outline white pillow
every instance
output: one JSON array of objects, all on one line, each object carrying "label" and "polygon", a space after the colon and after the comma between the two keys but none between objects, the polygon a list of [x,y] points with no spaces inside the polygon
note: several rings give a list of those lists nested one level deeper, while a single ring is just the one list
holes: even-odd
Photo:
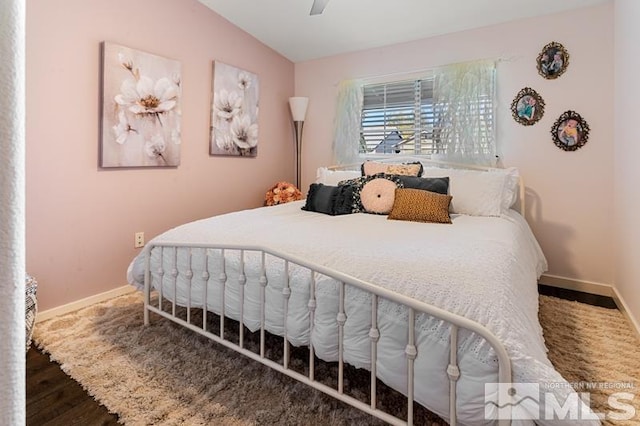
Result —
[{"label": "white pillow", "polygon": [[449,194],[453,197],[451,202],[450,209],[452,213],[480,216],[499,216],[507,211],[517,200],[519,176],[517,169],[513,168],[505,169],[493,169],[486,171],[451,169],[429,167],[424,169],[423,177],[449,177]]},{"label": "white pillow", "polygon": [[520,177],[519,170],[514,167],[504,169],[491,169],[490,172],[504,174],[505,178],[505,184],[504,191],[502,195],[502,205],[501,205],[503,213],[505,212],[515,205],[518,200],[519,196]]},{"label": "white pillow", "polygon": [[325,167],[321,167],[317,169],[316,183],[321,183],[325,185],[337,186],[338,182],[345,180],[352,179],[356,178],[361,176],[361,171],[347,171],[337,170],[339,171],[330,170]]}]

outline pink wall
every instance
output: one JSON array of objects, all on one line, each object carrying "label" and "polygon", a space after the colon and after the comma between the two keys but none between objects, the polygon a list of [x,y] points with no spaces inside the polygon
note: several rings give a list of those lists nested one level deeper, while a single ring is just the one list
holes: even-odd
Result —
[{"label": "pink wall", "polygon": [[[299,63],[295,67],[295,95],[311,97],[303,136],[305,141],[303,187],[314,180],[316,167],[332,162],[331,146],[337,84],[344,79],[363,78],[430,68],[439,65],[486,58],[502,58],[497,67],[498,99],[498,137],[504,165],[519,167],[527,185],[528,219],[549,261],[549,273],[557,276],[608,284],[613,284],[613,240],[611,226],[613,195],[613,9],[611,2],[598,6],[560,14],[508,23],[381,48]],[[549,131],[559,115],[570,109],[576,110],[586,119],[591,128],[588,144],[576,152],[565,152],[554,146]],[[511,117],[510,104],[519,90],[527,86],[536,89],[546,102],[545,116],[536,125],[527,127],[519,125]],[[542,47],[552,41],[563,43],[570,55],[570,64],[565,74],[556,80],[544,80],[536,71],[536,58]]]},{"label": "pink wall", "polygon": [[[133,248],[133,232],[145,231],[147,239],[184,221],[260,205],[266,188],[279,179],[293,179],[292,135],[286,100],[294,91],[294,65],[194,0],[135,1],[31,0],[27,3],[27,270],[38,278],[40,308],[46,309],[125,285],[124,273],[131,258],[139,251]],[[611,3],[573,12],[532,19],[296,64],[295,69],[295,94],[311,98],[304,131],[303,189],[315,178],[315,168],[332,162],[331,145],[337,83],[344,79],[380,76],[480,58],[502,58],[498,65],[499,110],[498,132],[504,165],[520,167],[527,185],[528,219],[550,262],[550,274],[609,284],[614,283],[613,241],[611,226],[614,181],[613,108],[613,7]],[[183,90],[182,161],[177,169],[101,170],[97,167],[99,128],[99,42],[106,40],[178,60],[182,63]],[[251,159],[208,156],[211,68],[214,59],[255,72],[260,78],[260,132],[259,157]],[[568,154],[552,144],[548,131],[556,118],[568,108],[580,112],[591,126],[590,141],[582,150]],[[509,107],[514,95],[525,85],[536,89],[547,102],[545,117],[533,127],[523,127],[512,120]],[[537,73],[534,60],[543,45],[553,40],[565,44],[571,56],[568,71],[557,80],[543,80]],[[639,300],[633,298],[630,283],[639,273],[623,259],[615,263],[620,288],[638,310]],[[637,168],[627,166],[615,176],[623,196],[634,190],[626,183]],[[625,238],[626,225],[619,225],[616,240],[630,249],[631,239]],[[617,151],[616,164],[628,158],[632,144]],[[629,201],[616,202],[619,208]]]},{"label": "pink wall", "polygon": [[[27,8],[27,271],[38,279],[40,309],[47,309],[112,289],[126,284],[125,273],[129,262],[138,251],[133,248],[133,232],[144,231],[148,240],[160,232],[183,222],[235,210],[259,206],[268,187],[278,180],[293,180],[294,168],[292,133],[286,98],[293,94],[294,68],[292,63],[194,0],[90,0],[29,0]],[[177,60],[182,63],[182,138],[181,165],[174,169],[101,170],[97,167],[99,136],[99,43],[105,40]],[[257,73],[260,80],[259,151],[256,159],[208,156],[212,65],[214,59]]]},{"label": "pink wall", "polygon": [[615,94],[616,98],[615,107],[615,210],[616,214],[613,223],[615,234],[615,285],[626,304],[629,311],[635,318],[636,326],[640,328],[640,263],[638,257],[640,250],[640,224],[637,219],[640,208],[640,199],[638,187],[640,180],[640,168],[637,163],[640,156],[640,148],[636,129],[640,83],[637,77],[637,71],[640,67],[640,47],[637,42],[640,37],[640,28],[638,22],[640,15],[640,3],[635,0],[616,0],[615,5],[615,79],[616,83]]}]

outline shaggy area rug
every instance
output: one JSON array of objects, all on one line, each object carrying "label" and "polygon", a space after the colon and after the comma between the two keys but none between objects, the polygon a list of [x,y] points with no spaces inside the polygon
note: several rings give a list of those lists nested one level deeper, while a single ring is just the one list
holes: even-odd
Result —
[{"label": "shaggy area rug", "polygon": [[[141,293],[132,293],[35,325],[34,342],[111,412],[117,414],[121,423],[134,425],[383,425],[381,421],[361,412],[171,322],[153,315],[150,327],[143,327],[142,297]],[[598,412],[612,412],[607,399],[612,393],[622,391],[614,384],[627,383],[634,387],[623,390],[634,393],[640,389],[640,342],[620,312],[544,296],[540,297],[540,319],[550,351],[550,359],[567,380],[586,387],[590,383],[608,383],[591,390],[591,406]],[[369,375],[366,371],[346,368],[345,391],[367,403],[369,388]],[[400,416],[406,415],[403,396],[379,383],[379,397],[385,404],[379,408]],[[320,380],[331,385],[335,382],[337,364],[318,362],[316,375]],[[415,404],[417,425],[445,425],[442,420]],[[638,424],[640,417],[640,391],[633,401],[622,401],[634,405],[638,414],[630,421],[604,420],[605,424],[625,425]],[[282,339],[270,335],[268,358],[277,360],[282,357]],[[303,349],[293,349],[291,368],[302,371],[309,353]],[[257,352],[258,337],[246,331],[246,346]],[[237,335],[237,323],[226,321],[225,335]],[[211,315],[211,328],[214,333],[218,321]],[[197,320],[197,312],[191,315]]]},{"label": "shaggy area rug", "polygon": [[[584,398],[588,398],[593,411],[606,416],[602,421],[603,425],[628,426],[638,426],[640,422],[640,340],[637,334],[620,311],[613,309],[608,309],[541,295],[539,316],[551,362],[567,381],[572,384],[576,391],[582,393]],[[631,399],[619,398],[619,393],[630,393]],[[616,408],[616,398],[624,407]],[[633,414],[632,419],[625,419],[627,413]]]}]

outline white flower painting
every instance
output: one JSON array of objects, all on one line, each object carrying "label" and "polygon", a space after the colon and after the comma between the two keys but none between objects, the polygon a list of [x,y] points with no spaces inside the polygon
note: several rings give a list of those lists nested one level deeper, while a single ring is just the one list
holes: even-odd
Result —
[{"label": "white flower painting", "polygon": [[180,62],[111,43],[104,42],[102,48],[102,109],[100,167],[175,167],[180,164],[181,76]]},{"label": "white flower painting", "polygon": [[258,134],[258,80],[257,75],[214,60],[213,71],[213,90],[211,114],[211,122],[210,155],[224,155],[253,157],[257,156]]}]

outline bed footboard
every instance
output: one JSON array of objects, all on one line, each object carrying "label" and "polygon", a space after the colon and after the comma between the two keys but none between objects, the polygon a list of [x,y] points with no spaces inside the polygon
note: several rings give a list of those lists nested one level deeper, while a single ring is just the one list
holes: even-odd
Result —
[{"label": "bed footboard", "polygon": [[[502,343],[485,327],[466,318],[388,290],[294,256],[257,246],[193,245],[150,243],[147,249],[145,262],[144,319],[145,325],[149,324],[151,311],[214,341],[325,393],[352,406],[394,425],[412,425],[414,421],[413,403],[416,376],[413,362],[419,353],[416,343],[416,316],[423,314],[437,318],[451,324],[448,364],[442,366],[449,379],[449,400],[448,421],[454,426],[457,422],[457,382],[461,375],[458,356],[459,329],[464,329],[481,336],[493,347],[498,361],[498,383],[510,383],[512,379],[510,359]],[[318,275],[330,278],[338,282],[338,312],[335,318],[338,331],[338,369],[337,386],[332,387],[315,380],[316,359],[312,338],[308,339],[309,359],[305,375],[290,368],[291,348],[287,326],[288,311],[292,292],[291,271],[293,267],[308,271],[309,293],[307,302],[310,337],[313,333],[318,305],[316,282]],[[381,334],[378,322],[381,299],[406,307],[408,314],[407,327],[408,331],[407,342],[404,352],[406,359],[406,389],[402,392],[407,398],[407,420],[398,418],[377,408],[377,378],[378,344]],[[370,295],[371,326],[366,337],[370,342],[370,394],[368,404],[344,393],[344,346],[347,312],[345,308],[346,290],[349,285]],[[266,256],[282,261],[284,281],[280,289],[284,321],[282,325],[283,347],[282,363],[265,357],[267,296],[269,285]],[[246,261],[248,254],[259,259],[257,264],[259,289],[259,351],[255,352],[244,347],[245,301],[245,289],[247,282]],[[232,316],[238,323],[239,340],[235,342],[225,338],[225,319],[229,317],[227,310],[231,301],[225,299],[230,284],[224,259],[214,271],[207,259],[211,252],[223,257],[231,252],[239,259],[237,283],[238,300]],[[162,259],[165,252],[177,257],[179,249],[190,267],[185,271],[179,271],[177,267],[169,268],[161,262],[152,262],[153,251]],[[191,314],[195,292],[193,282],[197,280],[201,284],[197,291],[205,302],[199,302],[202,308],[202,319],[194,320]],[[212,332],[207,316],[211,310],[219,317],[219,330]],[[218,301],[213,311],[206,302],[213,298]],[[186,308],[186,317],[177,315],[177,307]],[[205,254],[205,261],[195,261],[193,256]],[[152,291],[157,293],[157,304],[152,302]],[[511,424],[509,420],[498,420],[499,425]],[[501,406],[501,417],[505,417]]]}]

